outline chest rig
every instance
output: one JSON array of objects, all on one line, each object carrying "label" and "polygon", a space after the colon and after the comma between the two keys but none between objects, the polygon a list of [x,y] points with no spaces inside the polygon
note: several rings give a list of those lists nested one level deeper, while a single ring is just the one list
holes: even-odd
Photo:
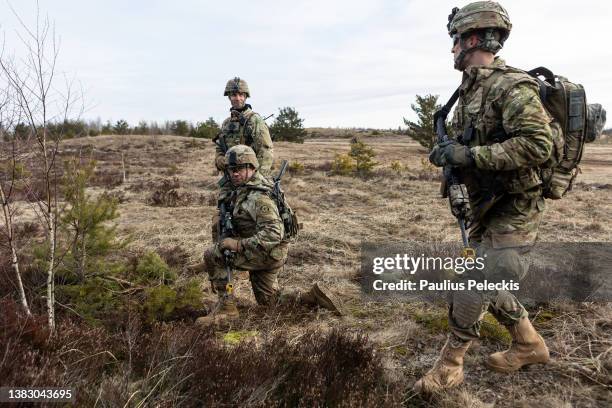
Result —
[{"label": "chest rig", "polygon": [[222,130],[224,138],[228,148],[240,144],[252,146],[253,142],[253,126],[250,120],[255,113],[251,109],[250,105],[245,105],[246,109],[242,112],[237,110],[230,110],[231,114],[229,119],[226,123]]},{"label": "chest rig", "polygon": [[232,212],[233,225],[235,233],[241,237],[245,238],[255,235],[257,232],[257,224],[253,217],[256,211],[255,204],[256,198],[252,195],[257,194],[268,194],[270,189],[263,186],[257,186],[245,185],[233,191],[228,198],[230,207]]},{"label": "chest rig", "polygon": [[459,88],[459,102],[453,118],[453,130],[459,142],[470,147],[489,145],[502,142],[513,136],[506,133],[503,126],[503,119],[499,104],[508,91],[520,84],[528,83],[538,87],[538,82],[523,71],[507,66],[486,68],[492,71],[488,76],[482,78],[480,73],[471,78]]},{"label": "chest rig", "polygon": [[[503,127],[503,117],[501,104],[509,91],[520,84],[526,83],[538,88],[538,82],[522,70],[503,65],[481,68],[481,71],[466,79],[457,92],[458,105],[455,109],[452,124],[453,132],[457,141],[469,147],[480,146],[487,146],[502,142],[519,134],[508,134]],[[542,183],[537,167],[502,171],[485,170],[473,168],[463,170],[470,196],[487,207],[491,205],[504,194],[524,194],[531,189],[531,195],[538,195],[542,193],[533,190]]]}]

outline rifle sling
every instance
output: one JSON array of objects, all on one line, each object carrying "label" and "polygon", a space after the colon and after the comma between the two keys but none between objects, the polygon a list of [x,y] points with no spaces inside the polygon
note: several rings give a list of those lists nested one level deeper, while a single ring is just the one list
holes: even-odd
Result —
[{"label": "rifle sling", "polygon": [[461,87],[458,87],[451,96],[449,100],[447,102],[440,110],[443,116],[443,117],[445,121],[452,108],[457,101],[459,97]]}]

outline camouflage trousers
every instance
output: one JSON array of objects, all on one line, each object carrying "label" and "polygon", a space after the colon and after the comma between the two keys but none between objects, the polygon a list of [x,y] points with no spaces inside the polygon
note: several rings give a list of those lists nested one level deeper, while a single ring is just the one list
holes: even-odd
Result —
[{"label": "camouflage trousers", "polygon": [[[512,198],[498,203],[484,219],[474,225],[470,232],[470,240],[475,248],[478,257],[484,257],[485,268],[481,272],[463,275],[461,279],[485,280],[492,282],[510,281],[519,282],[525,277],[529,269],[527,255],[536,238],[544,207],[543,198],[538,196],[533,198]],[[449,326],[454,335],[464,340],[473,340],[479,337],[482,318],[488,310],[504,326],[512,326],[520,319],[529,315],[513,293],[504,290],[486,291],[457,291],[449,294]]]},{"label": "camouflage trousers", "polygon": [[[247,259],[243,254],[235,254],[233,261],[233,269],[244,270],[249,271],[249,277],[254,295],[258,304],[263,305],[269,305],[277,302],[279,296],[278,279],[278,275],[282,270],[287,259],[276,260],[264,253],[255,253],[251,259]],[[219,290],[223,290],[227,282],[227,273],[225,269],[223,255],[216,244],[205,251],[204,258],[204,262],[205,268],[213,287]]]}]

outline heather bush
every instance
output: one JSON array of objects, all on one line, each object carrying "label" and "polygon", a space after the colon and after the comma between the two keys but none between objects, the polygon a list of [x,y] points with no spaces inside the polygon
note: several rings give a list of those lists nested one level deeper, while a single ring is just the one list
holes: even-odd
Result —
[{"label": "heather bush", "polygon": [[382,363],[366,336],[334,330],[329,332],[308,331],[296,341],[284,332],[257,338],[257,332],[231,343],[226,342],[211,329],[203,329],[181,324],[144,324],[137,319],[129,318],[113,331],[100,327],[93,328],[84,323],[64,318],[58,322],[56,334],[50,337],[45,328],[44,319],[38,316],[26,318],[19,313],[18,304],[3,299],[0,303],[3,312],[0,316],[0,351],[11,354],[11,358],[0,359],[0,385],[75,387],[76,406],[92,406],[97,402],[105,406],[143,405],[150,406],[370,406],[399,405],[402,393],[397,384],[387,383]]}]

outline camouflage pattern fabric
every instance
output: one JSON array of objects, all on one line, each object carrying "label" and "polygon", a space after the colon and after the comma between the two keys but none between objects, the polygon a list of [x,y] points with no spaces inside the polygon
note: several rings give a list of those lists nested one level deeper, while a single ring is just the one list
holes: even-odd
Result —
[{"label": "camouflage pattern fabric", "polygon": [[[511,326],[520,319],[528,316],[527,311],[514,295],[508,291],[502,290],[498,291],[462,291],[454,292],[449,295],[449,326],[453,334],[464,341],[477,339],[480,334],[481,322],[485,312],[489,312],[501,323],[506,326]],[[494,248],[490,239],[486,239],[476,245],[477,256],[485,258],[485,268],[481,276],[466,274],[462,279],[486,280],[490,282],[499,282],[504,279],[518,282],[527,275],[529,267],[525,260],[525,256],[529,251],[529,247],[513,248]]]},{"label": "camouflage pattern fabric", "polygon": [[[538,166],[549,158],[553,145],[553,131],[550,126],[552,119],[545,110],[539,97],[537,83],[528,75],[505,65],[502,59],[496,57],[492,65],[469,67],[464,73],[458,104],[455,109],[452,121],[452,133],[471,149],[476,166],[462,169],[462,176],[468,190],[473,217],[469,235],[471,244],[477,248],[479,256],[487,255],[486,274],[491,278],[519,281],[528,272],[523,257],[536,239],[539,226],[545,206]],[[449,323],[454,334],[468,341],[478,337],[482,314],[488,310],[503,323],[509,325],[528,314],[512,293],[506,292],[484,293],[478,306],[482,313],[475,313],[473,305],[465,305],[466,299],[450,299]]]},{"label": "camouflage pattern fabric", "polygon": [[494,28],[504,30],[510,33],[512,26],[507,11],[498,3],[491,1],[477,1],[469,4],[460,9],[453,9],[453,13],[449,17],[449,23],[447,27],[450,35],[457,34],[461,35],[471,31],[489,28]]},{"label": "camouflage pattern fabric", "polygon": [[251,96],[247,82],[243,78],[235,77],[227,81],[224,91],[224,96],[228,96],[234,93],[243,92],[247,97]]},{"label": "camouflage pattern fabric", "polygon": [[[288,248],[288,244],[282,241],[284,230],[283,222],[278,212],[277,206],[267,193],[272,187],[268,180],[256,172],[250,181],[244,185],[233,189],[231,193],[227,198],[233,206],[233,227],[243,249],[234,256],[234,268],[249,271],[251,283],[258,304],[268,304],[275,301],[278,292],[277,275],[286,261]],[[205,267],[214,286],[218,284],[223,285],[227,279],[226,271],[223,266],[223,257],[217,243],[206,250],[204,257]]]},{"label": "camouflage pattern fabric", "polygon": [[534,242],[544,205],[538,166],[549,158],[553,147],[553,137],[550,125],[552,118],[545,110],[539,97],[537,83],[528,75],[506,66],[502,58],[496,58],[491,66],[477,66],[468,68],[464,74],[459,100],[452,119],[452,133],[459,136],[463,143],[469,147],[475,161],[475,167],[463,169],[462,176],[469,192],[474,221],[470,234],[471,241],[479,242],[483,236],[491,236],[494,247],[508,247],[526,245]]},{"label": "camouflage pattern fabric", "polygon": [[[259,171],[262,175],[267,177],[270,175],[273,162],[273,146],[268,127],[263,119],[260,115],[252,111],[251,106],[247,105],[242,112],[235,110],[231,110],[231,116],[223,121],[221,128],[221,132],[217,137],[222,138],[228,149],[236,145],[242,144],[250,146],[255,152],[260,165]],[[224,156],[225,153],[217,144],[216,149],[216,157]]]}]

